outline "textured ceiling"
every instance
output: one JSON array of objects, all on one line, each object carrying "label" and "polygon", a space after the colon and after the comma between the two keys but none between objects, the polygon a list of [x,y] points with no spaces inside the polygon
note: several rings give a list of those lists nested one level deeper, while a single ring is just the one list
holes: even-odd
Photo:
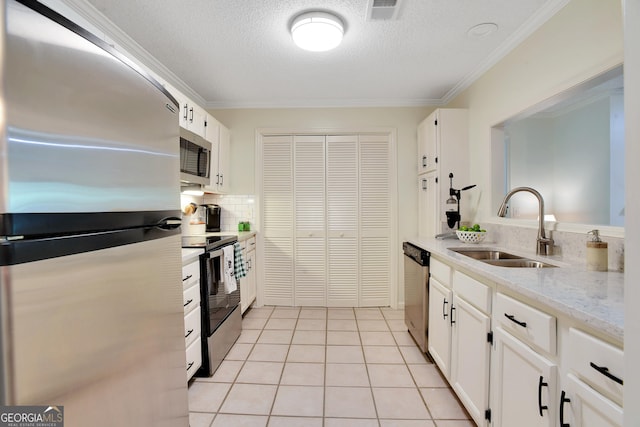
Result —
[{"label": "textured ceiling", "polygon": [[[559,0],[402,0],[397,21],[372,21],[366,19],[368,0],[160,0],[87,0],[97,9],[194,91],[212,108],[323,106],[400,106],[437,105],[447,100],[493,58],[513,47],[514,41],[530,30],[535,20],[539,26],[543,15],[565,3]],[[293,18],[302,12],[311,10],[334,11],[346,24],[344,42],[331,52],[314,53],[303,51],[292,43],[288,28]],[[499,25],[498,31],[483,38],[470,38],[466,30],[485,21]]]}]

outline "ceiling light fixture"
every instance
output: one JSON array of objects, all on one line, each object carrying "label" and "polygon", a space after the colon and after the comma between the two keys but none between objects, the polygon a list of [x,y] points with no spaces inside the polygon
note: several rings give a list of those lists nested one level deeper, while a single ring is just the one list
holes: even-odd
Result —
[{"label": "ceiling light fixture", "polygon": [[294,43],[302,49],[315,52],[327,51],[335,48],[341,43],[344,32],[343,22],[337,17],[329,13],[323,12],[308,12],[300,15],[294,19],[291,28],[291,32]]}]

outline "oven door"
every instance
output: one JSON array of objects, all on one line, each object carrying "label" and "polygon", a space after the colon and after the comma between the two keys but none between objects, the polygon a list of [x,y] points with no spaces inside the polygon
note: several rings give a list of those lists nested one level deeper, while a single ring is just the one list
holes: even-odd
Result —
[{"label": "oven door", "polygon": [[210,337],[226,318],[240,302],[240,288],[238,283],[237,289],[230,293],[226,293],[225,289],[224,266],[224,254],[221,248],[210,252],[206,252],[203,256],[203,266],[201,286],[201,293],[203,324],[202,323],[203,336]]}]

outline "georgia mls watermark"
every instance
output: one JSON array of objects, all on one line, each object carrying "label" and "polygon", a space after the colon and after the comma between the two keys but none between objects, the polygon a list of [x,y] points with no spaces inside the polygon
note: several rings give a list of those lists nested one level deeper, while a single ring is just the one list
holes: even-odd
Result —
[{"label": "georgia mls watermark", "polygon": [[64,406],[0,406],[0,427],[64,427]]}]

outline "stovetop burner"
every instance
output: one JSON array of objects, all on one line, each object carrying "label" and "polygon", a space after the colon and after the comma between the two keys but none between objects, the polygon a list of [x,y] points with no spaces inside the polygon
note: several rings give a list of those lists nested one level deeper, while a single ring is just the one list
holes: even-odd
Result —
[{"label": "stovetop burner", "polygon": [[233,243],[237,241],[237,237],[234,235],[218,235],[212,236],[203,235],[199,236],[182,236],[182,248],[203,248],[209,251],[214,249],[218,247]]}]

